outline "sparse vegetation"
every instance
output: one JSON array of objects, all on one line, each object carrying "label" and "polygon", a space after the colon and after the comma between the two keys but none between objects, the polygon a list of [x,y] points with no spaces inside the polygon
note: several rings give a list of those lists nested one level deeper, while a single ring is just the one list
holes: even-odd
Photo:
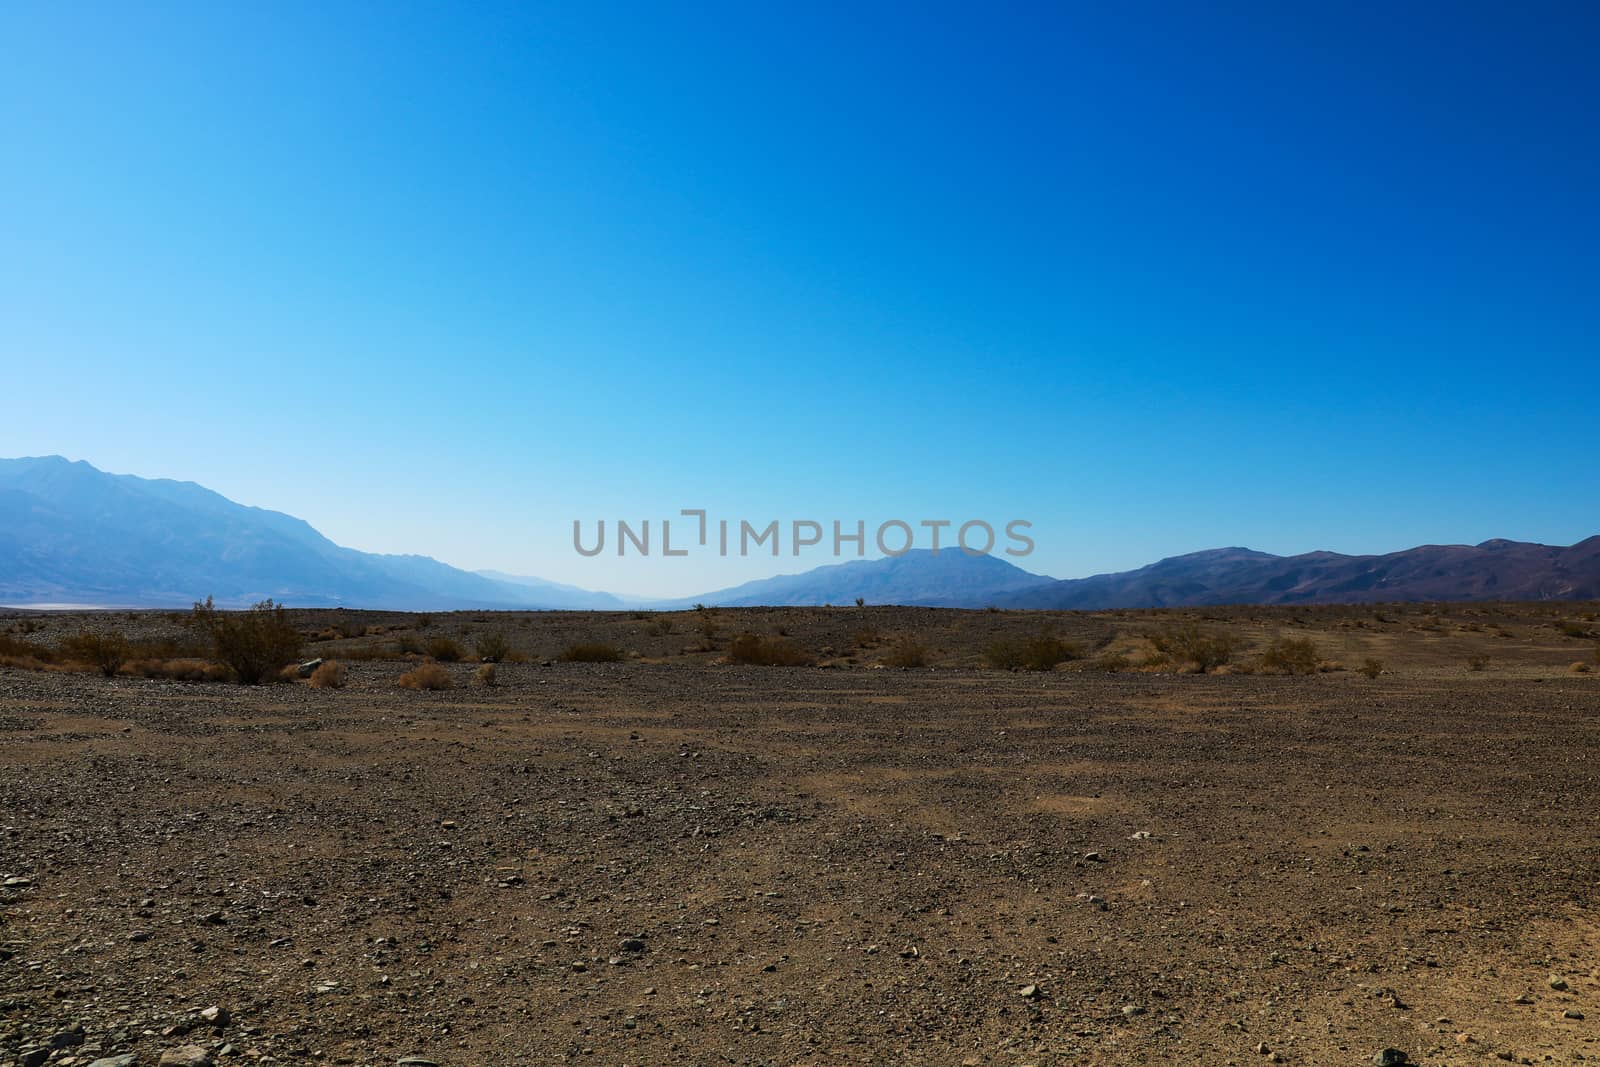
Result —
[{"label": "sparse vegetation", "polygon": [[325,661],[314,670],[310,677],[310,687],[318,689],[342,689],[346,683],[346,671],[342,664],[335,661]]},{"label": "sparse vegetation", "polygon": [[191,617],[196,627],[209,638],[215,659],[229,668],[241,684],[254,685],[275,677],[281,668],[297,659],[302,646],[302,636],[289,622],[283,607],[269,599],[261,601],[246,611],[230,612],[217,609],[209,596],[204,603],[195,603]]},{"label": "sparse vegetation", "polygon": [[426,647],[420,636],[414,633],[407,632],[400,635],[397,639],[397,650],[402,655],[425,655]]},{"label": "sparse vegetation", "polygon": [[227,682],[234,678],[233,672],[226,666],[202,658],[182,658],[162,659],[156,658],[132,660],[123,667],[123,673],[148,679],[187,682]]},{"label": "sparse vegetation", "polygon": [[579,643],[568,646],[558,658],[564,662],[605,663],[620,662],[623,658],[623,652],[615,646],[602,643]]},{"label": "sparse vegetation", "polygon": [[1190,665],[1202,673],[1209,672],[1230,662],[1240,643],[1238,637],[1230,632],[1205,628],[1194,622],[1180,622],[1150,632],[1147,637],[1158,652],[1169,660]]},{"label": "sparse vegetation", "polygon": [[452,689],[455,681],[449,671],[438,663],[423,663],[401,675],[398,680],[398,685],[404,688],[427,691],[440,691]]},{"label": "sparse vegetation", "polygon": [[128,641],[119,633],[101,633],[89,631],[82,631],[61,642],[61,653],[69,661],[84,664],[99,670],[107,678],[115,676],[129,657],[130,649]]},{"label": "sparse vegetation", "polygon": [[985,648],[983,657],[990,666],[1001,669],[1047,671],[1054,670],[1060,663],[1082,658],[1082,647],[1048,634],[1041,634],[1032,638],[996,641]]},{"label": "sparse vegetation", "polygon": [[427,641],[425,648],[426,654],[432,659],[441,663],[452,663],[459,662],[464,656],[464,651],[459,642],[449,637],[443,636],[437,636]]},{"label": "sparse vegetation", "polygon": [[1374,657],[1366,657],[1358,671],[1370,679],[1375,679],[1384,673],[1385,667],[1382,661]]},{"label": "sparse vegetation", "polygon": [[751,665],[776,666],[802,666],[811,664],[813,660],[809,653],[785,636],[763,637],[752,634],[743,634],[736,637],[730,642],[727,657],[730,662]]},{"label": "sparse vegetation", "polygon": [[1315,644],[1309,638],[1293,638],[1281,637],[1272,641],[1260,655],[1259,670],[1265,673],[1306,675],[1317,673],[1319,658]]},{"label": "sparse vegetation", "polygon": [[1486,670],[1491,661],[1491,657],[1486,654],[1475,654],[1467,657],[1467,668],[1471,671],[1477,672]]},{"label": "sparse vegetation", "polygon": [[491,661],[480,666],[473,676],[475,684],[482,687],[494,687],[497,683],[497,671],[496,664]]},{"label": "sparse vegetation", "polygon": [[481,663],[494,664],[504,661],[511,651],[509,642],[503,634],[498,632],[488,632],[478,636],[474,644],[475,651]]},{"label": "sparse vegetation", "polygon": [[885,666],[905,669],[923,667],[927,666],[927,650],[923,644],[913,638],[908,636],[898,639],[884,656],[882,662]]}]

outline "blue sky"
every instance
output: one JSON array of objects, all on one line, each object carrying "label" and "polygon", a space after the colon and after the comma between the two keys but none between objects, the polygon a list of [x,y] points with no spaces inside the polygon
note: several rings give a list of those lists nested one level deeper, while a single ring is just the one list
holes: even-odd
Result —
[{"label": "blue sky", "polygon": [[194,479],[241,501],[297,513],[342,543],[646,594],[683,594],[829,559],[580,559],[571,549],[571,520],[666,517],[693,506],[735,519],[1030,519],[1038,546],[1028,569],[1074,577],[1216,545],[1361,552],[1501,536],[1566,543],[1600,531],[1600,465],[1594,458],[1600,163],[1600,10],[1588,4],[697,5],[21,4],[0,8],[0,351],[0,455],[60,453],[118,472]]}]

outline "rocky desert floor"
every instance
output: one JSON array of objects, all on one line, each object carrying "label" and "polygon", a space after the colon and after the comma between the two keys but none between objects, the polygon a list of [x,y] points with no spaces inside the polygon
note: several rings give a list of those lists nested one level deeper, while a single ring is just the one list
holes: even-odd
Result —
[{"label": "rocky desert floor", "polygon": [[[380,617],[338,631],[340,613],[297,613],[318,655],[351,655],[344,689],[183,682],[0,666],[0,1064],[165,1063],[959,1065],[1578,1063],[1600,1058],[1600,674],[1569,669],[1593,652],[1592,614],[1542,607],[1211,612],[1206,625],[1305,634],[1343,662],[1382,653],[1384,674],[1190,674],[1158,669],[1003,671],[978,666],[988,637],[1051,626],[1096,650],[1137,645],[1142,616],[822,609],[721,614],[717,628],[630,615]],[[474,684],[475,663],[446,664],[456,688],[418,693],[394,684],[405,665],[380,645],[404,629],[507,629],[526,662],[501,663],[494,687]],[[825,666],[759,667],[721,663],[718,646],[743,629],[789,633]],[[51,616],[28,625],[30,641],[86,627],[162,631],[175,617]],[[876,669],[875,657],[898,634],[924,635],[932,667]],[[596,634],[628,650],[617,664],[551,661],[563,645]]]}]

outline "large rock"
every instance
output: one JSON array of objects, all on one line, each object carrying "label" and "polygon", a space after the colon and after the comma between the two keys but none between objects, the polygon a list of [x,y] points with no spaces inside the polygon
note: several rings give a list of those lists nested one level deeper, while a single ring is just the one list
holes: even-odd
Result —
[{"label": "large rock", "polygon": [[189,1045],[172,1049],[163,1053],[157,1067],[212,1067],[213,1062],[211,1056],[199,1046]]}]

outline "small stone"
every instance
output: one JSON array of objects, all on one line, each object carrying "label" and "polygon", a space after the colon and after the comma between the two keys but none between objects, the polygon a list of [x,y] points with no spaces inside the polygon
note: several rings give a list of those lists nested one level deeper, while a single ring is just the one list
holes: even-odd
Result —
[{"label": "small stone", "polygon": [[208,1025],[218,1029],[226,1028],[231,1020],[231,1014],[226,1008],[215,1005],[203,1009],[200,1013],[200,1019]]},{"label": "small stone", "polygon": [[625,952],[636,953],[644,953],[647,949],[647,945],[642,939],[636,938],[626,938],[619,945],[620,949]]},{"label": "small stone", "polygon": [[55,1033],[48,1039],[48,1043],[52,1049],[64,1049],[83,1044],[85,1037],[84,1028],[80,1023],[68,1029]]},{"label": "small stone", "polygon": [[1124,1006],[1121,1010],[1124,1017],[1133,1017],[1144,1013],[1145,1009],[1142,1006],[1130,1004]]},{"label": "small stone", "polygon": [[1041,992],[1039,988],[1036,984],[1028,984],[1021,987],[1018,991],[1018,995],[1025,999],[1036,999],[1041,996]]},{"label": "small stone", "polygon": [[1553,975],[1548,979],[1548,984],[1551,989],[1557,991],[1566,991],[1569,987],[1567,981],[1562,977],[1558,975]]},{"label": "small stone", "polygon": [[1568,1009],[1563,1012],[1563,1018],[1571,1020],[1582,1020],[1586,1017],[1582,1011],[1575,1009]]},{"label": "small stone", "polygon": [[11,889],[19,889],[32,887],[33,883],[31,879],[19,876],[12,876],[0,881],[0,887]]},{"label": "small stone", "polygon": [[1101,853],[1097,851],[1092,851],[1084,854],[1083,859],[1088,862],[1103,862],[1103,857]]},{"label": "small stone", "polygon": [[137,1062],[137,1054],[129,1053],[111,1057],[98,1059],[90,1063],[87,1067],[133,1067]]},{"label": "small stone", "polygon": [[1525,993],[1521,993],[1514,999],[1514,1003],[1525,1005],[1530,1005],[1534,1003],[1533,997]]},{"label": "small stone", "polygon": [[18,1062],[21,1067],[40,1067],[49,1059],[52,1050],[47,1047],[35,1047],[37,1048],[26,1049],[21,1052]]},{"label": "small stone", "polygon": [[1265,1042],[1259,1042],[1255,1047],[1255,1052],[1260,1055],[1267,1055],[1271,1050]]},{"label": "small stone", "polygon": [[188,1045],[165,1051],[158,1062],[158,1067],[212,1067],[213,1062],[209,1054],[203,1048],[193,1045]]},{"label": "small stone", "polygon": [[1401,1067],[1409,1062],[1408,1054],[1396,1048],[1389,1047],[1381,1050],[1373,1056],[1372,1061],[1375,1067]]},{"label": "small stone", "polygon": [[400,1058],[397,1062],[397,1067],[440,1067],[435,1061],[419,1056],[408,1056]]}]

